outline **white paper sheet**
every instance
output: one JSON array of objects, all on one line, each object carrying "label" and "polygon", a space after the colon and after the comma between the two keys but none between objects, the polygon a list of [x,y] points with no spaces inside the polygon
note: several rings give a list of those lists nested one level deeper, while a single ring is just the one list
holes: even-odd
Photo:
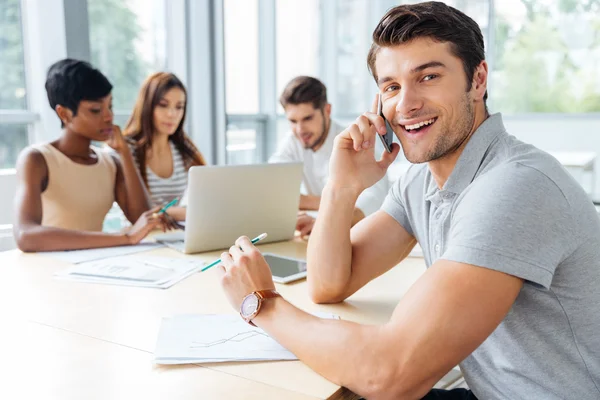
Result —
[{"label": "white paper sheet", "polygon": [[167,288],[198,271],[205,263],[194,259],[174,258],[154,256],[124,256],[78,264],[55,274],[57,278],[89,283],[97,283],[154,288]]},{"label": "white paper sheet", "polygon": [[157,248],[164,247],[164,245],[160,243],[148,242],[143,242],[136,245],[101,248],[96,249],[74,250],[64,251],[42,252],[36,253],[40,255],[50,257],[74,264],[104,259],[114,257],[127,255],[152,250]]},{"label": "white paper sheet", "polygon": [[[160,364],[180,364],[236,361],[285,360],[297,360],[296,356],[278,343],[261,329],[253,327],[235,315],[181,315],[168,318],[163,318],[155,351],[155,363]],[[329,314],[316,314],[324,318],[340,319],[339,317]]]}]

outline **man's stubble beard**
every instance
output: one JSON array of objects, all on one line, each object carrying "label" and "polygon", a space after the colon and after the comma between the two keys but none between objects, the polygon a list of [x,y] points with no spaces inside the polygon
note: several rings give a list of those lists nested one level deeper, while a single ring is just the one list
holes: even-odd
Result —
[{"label": "man's stubble beard", "polygon": [[[469,94],[466,92],[462,99],[460,106],[463,111],[463,117],[457,122],[455,127],[442,126],[441,131],[443,132],[437,139],[433,145],[431,150],[426,153],[423,157],[413,157],[404,150],[405,156],[409,162],[416,164],[434,161],[454,152],[469,138],[475,117],[474,107],[471,102]],[[450,135],[449,132],[457,132],[457,135]]]},{"label": "man's stubble beard", "polygon": [[331,121],[331,119],[329,119],[329,124],[324,115],[324,110],[321,110],[321,112],[323,120],[323,128],[322,133],[317,140],[313,144],[309,146],[305,146],[305,149],[310,149],[314,151],[316,147],[320,146],[326,139],[328,134],[329,128]]}]

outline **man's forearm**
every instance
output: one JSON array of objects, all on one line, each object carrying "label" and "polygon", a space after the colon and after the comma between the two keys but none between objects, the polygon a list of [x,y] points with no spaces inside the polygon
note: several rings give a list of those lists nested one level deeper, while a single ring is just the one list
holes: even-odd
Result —
[{"label": "man's forearm", "polygon": [[28,252],[50,251],[71,250],[108,247],[126,245],[130,244],[129,238],[123,234],[111,234],[100,232],[96,232],[80,231],[36,225],[15,227],[15,239],[19,248],[23,251]]},{"label": "man's forearm", "polygon": [[132,223],[136,221],[140,216],[144,212],[151,208],[151,203],[149,194],[144,185],[135,165],[132,154],[129,149],[125,149],[120,155],[123,171],[124,180],[127,194],[127,207],[126,214]]},{"label": "man's forearm", "polygon": [[175,206],[170,208],[166,211],[168,215],[172,217],[174,220],[179,221],[185,221],[186,219],[186,212],[187,208],[185,207],[179,206]]},{"label": "man's forearm", "polygon": [[263,329],[279,343],[292,352],[309,367],[332,382],[344,386],[365,397],[376,398],[383,393],[391,394],[393,387],[389,386],[396,369],[394,357],[391,357],[382,339],[384,330],[382,326],[361,325],[346,321],[322,319],[315,317],[300,310],[281,298],[264,302],[264,308],[253,321],[258,326]]},{"label": "man's forearm", "polygon": [[339,189],[332,186],[325,186],[321,200],[321,207],[308,244],[307,262],[309,291],[315,302],[330,301],[343,293],[351,275],[352,249],[350,239],[350,230],[353,223],[355,204],[358,193],[347,189]]},{"label": "man's forearm", "polygon": [[319,210],[321,197],[320,196],[308,195],[301,195],[300,200],[299,209],[302,210],[310,210],[314,211]]},{"label": "man's forearm", "polygon": [[352,226],[356,225],[359,221],[365,218],[365,216],[364,212],[360,209],[356,207],[355,206],[353,213],[352,222]]}]

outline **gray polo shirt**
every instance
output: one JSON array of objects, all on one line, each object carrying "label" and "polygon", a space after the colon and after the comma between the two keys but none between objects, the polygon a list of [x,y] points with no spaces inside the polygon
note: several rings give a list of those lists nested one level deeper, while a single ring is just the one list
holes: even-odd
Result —
[{"label": "gray polo shirt", "polygon": [[440,191],[426,164],[414,165],[392,187],[382,207],[389,214],[417,239],[421,247],[428,267],[440,258],[501,271],[524,279],[524,285],[508,315],[484,343],[460,364],[467,382],[476,396],[481,399],[579,399],[600,399],[600,220],[590,200],[580,186],[556,160],[546,153],[507,134],[499,113],[489,117],[477,130],[467,144],[447,182]]}]

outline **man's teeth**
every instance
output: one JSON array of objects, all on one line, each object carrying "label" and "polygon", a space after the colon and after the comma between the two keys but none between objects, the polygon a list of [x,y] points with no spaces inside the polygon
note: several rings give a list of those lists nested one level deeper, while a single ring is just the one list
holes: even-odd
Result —
[{"label": "man's teeth", "polygon": [[419,128],[423,126],[432,124],[435,120],[435,118],[433,118],[431,119],[426,121],[422,121],[418,123],[411,125],[406,125],[405,128],[407,130],[411,130]]}]

